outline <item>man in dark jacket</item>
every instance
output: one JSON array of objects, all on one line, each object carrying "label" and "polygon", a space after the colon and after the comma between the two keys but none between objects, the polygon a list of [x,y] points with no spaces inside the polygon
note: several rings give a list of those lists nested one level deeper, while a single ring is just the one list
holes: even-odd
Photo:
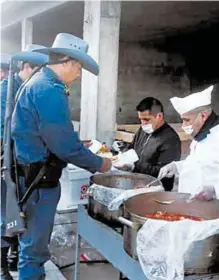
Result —
[{"label": "man in dark jacket", "polygon": [[[181,156],[181,143],[179,137],[175,131],[165,122],[164,117],[164,113],[163,106],[160,101],[152,97],[147,97],[140,102],[137,106],[136,109],[138,113],[138,116],[141,122],[141,126],[135,135],[132,143],[129,148],[135,150],[138,155],[139,159],[134,166],[125,166],[121,169],[129,171],[131,170],[136,173],[140,173],[150,175],[154,177],[157,177],[161,168],[168,163],[179,160]],[[162,180],[165,190],[171,191],[173,187],[174,178],[165,178]]]}]

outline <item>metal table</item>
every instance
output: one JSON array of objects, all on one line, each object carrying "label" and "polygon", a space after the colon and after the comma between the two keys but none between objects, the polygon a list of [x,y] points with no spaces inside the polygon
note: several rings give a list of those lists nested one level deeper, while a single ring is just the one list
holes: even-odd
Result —
[{"label": "metal table", "polygon": [[[83,205],[78,205],[78,219],[76,239],[75,258],[75,265],[74,280],[79,280],[80,249],[80,239],[81,237],[86,240],[89,244],[99,252],[116,268],[122,273],[130,280],[146,280],[146,277],[143,272],[140,266],[139,262],[131,258],[125,251],[123,247],[123,240],[122,236],[113,229],[102,223],[90,217],[87,212]],[[185,277],[185,280],[219,280],[219,274],[208,275],[199,276],[195,275]]]}]

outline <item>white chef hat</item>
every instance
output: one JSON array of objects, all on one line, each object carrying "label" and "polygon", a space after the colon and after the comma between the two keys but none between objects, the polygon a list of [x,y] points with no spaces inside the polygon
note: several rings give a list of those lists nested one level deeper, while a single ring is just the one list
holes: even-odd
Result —
[{"label": "white chef hat", "polygon": [[211,86],[206,89],[200,92],[194,93],[190,95],[183,98],[175,97],[171,98],[170,100],[173,106],[177,112],[181,115],[185,113],[189,112],[197,108],[204,106],[210,105],[211,103],[211,95],[213,88],[213,86]]}]

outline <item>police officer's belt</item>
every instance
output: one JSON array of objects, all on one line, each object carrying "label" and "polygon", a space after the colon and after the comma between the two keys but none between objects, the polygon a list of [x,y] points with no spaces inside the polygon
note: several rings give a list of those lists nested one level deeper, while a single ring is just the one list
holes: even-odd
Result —
[{"label": "police officer's belt", "polygon": [[[18,172],[19,176],[23,176],[25,179],[25,184],[26,188],[30,187],[33,182],[35,181],[36,188],[53,188],[57,186],[60,178],[61,176],[62,170],[66,165],[66,163],[57,158],[55,155],[51,154],[46,162],[37,162],[24,165],[18,165]],[[38,176],[38,180],[36,180],[37,178]]]}]

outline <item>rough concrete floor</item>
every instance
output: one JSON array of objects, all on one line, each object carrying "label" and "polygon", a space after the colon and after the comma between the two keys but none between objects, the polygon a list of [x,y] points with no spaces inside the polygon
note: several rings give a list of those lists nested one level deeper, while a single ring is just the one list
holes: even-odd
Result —
[{"label": "rough concrete floor", "polygon": [[[110,264],[101,264],[97,263],[99,264],[80,264],[80,280],[98,280],[96,279],[105,280],[119,280],[119,272]],[[67,280],[74,280],[74,268],[72,265],[71,267],[61,270],[61,271],[66,279]]]},{"label": "rough concrete floor", "polygon": [[[46,275],[46,279],[44,280],[65,280],[64,276],[63,275],[60,271],[56,266],[56,265],[53,264],[52,261],[48,261],[47,263],[46,261],[45,267]],[[13,278],[13,280],[19,280],[18,273],[19,272],[10,272]],[[72,279],[74,278],[69,278]]]}]

